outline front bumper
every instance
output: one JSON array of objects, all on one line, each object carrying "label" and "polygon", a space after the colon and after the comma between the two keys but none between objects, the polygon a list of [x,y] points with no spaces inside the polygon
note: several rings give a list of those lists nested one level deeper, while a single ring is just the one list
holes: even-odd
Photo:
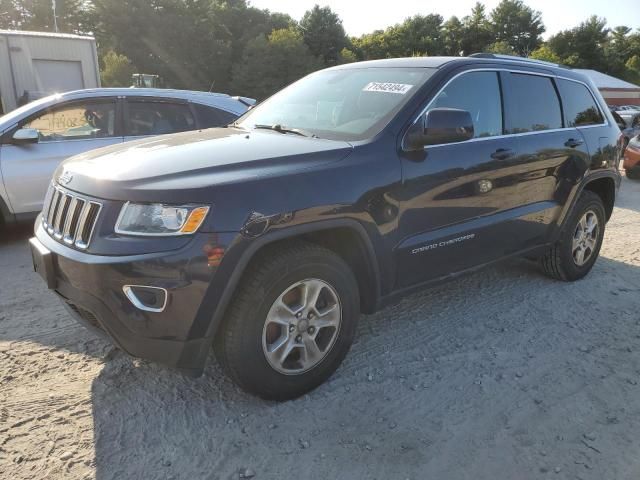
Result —
[{"label": "front bumper", "polygon": [[[210,325],[213,312],[206,311],[212,305],[205,301],[219,266],[205,254],[213,248],[224,249],[233,235],[196,234],[185,247],[173,251],[125,256],[92,255],[60,244],[49,236],[37,219],[36,237],[31,241],[35,246],[39,244],[51,252],[48,262],[52,271],[47,273],[47,282],[61,299],[71,315],[88,327],[104,332],[123,350],[131,355],[179,368],[187,373],[196,375],[202,372],[211,347],[213,333]],[[162,312],[145,311],[135,306],[123,291],[123,285],[146,285],[167,290],[167,303]]]}]

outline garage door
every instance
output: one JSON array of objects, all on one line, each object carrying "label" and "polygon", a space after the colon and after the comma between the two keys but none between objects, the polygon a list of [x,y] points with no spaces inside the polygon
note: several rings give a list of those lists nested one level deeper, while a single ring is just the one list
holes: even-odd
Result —
[{"label": "garage door", "polygon": [[37,83],[41,91],[46,93],[61,92],[83,89],[84,85],[82,73],[82,66],[80,61],[67,61],[43,60],[33,59],[34,71],[37,77]]}]

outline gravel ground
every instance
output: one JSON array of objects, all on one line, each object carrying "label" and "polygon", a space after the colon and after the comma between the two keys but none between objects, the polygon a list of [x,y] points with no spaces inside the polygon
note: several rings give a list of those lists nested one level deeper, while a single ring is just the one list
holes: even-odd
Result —
[{"label": "gravel ground", "polygon": [[188,379],[171,370],[139,360],[133,360],[76,324],[32,271],[27,244],[29,227],[0,234],[0,478],[92,478],[105,479],[144,478],[271,479],[294,474],[297,478],[328,479],[640,479],[640,225],[640,183],[624,180],[620,199],[608,228],[603,251],[591,275],[579,282],[567,285],[543,277],[534,265],[520,259],[411,296],[377,314],[361,319],[358,339],[342,367],[327,384],[299,400],[280,404],[264,402],[243,393],[222,376],[214,360],[200,379]]}]

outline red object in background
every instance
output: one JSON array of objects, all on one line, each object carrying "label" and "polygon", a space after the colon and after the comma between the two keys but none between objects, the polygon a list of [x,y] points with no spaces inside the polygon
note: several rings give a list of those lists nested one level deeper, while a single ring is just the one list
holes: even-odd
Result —
[{"label": "red object in background", "polygon": [[[625,151],[624,156],[624,160],[623,167],[627,172],[627,176],[631,178],[632,176],[635,178],[640,172],[640,139],[637,137],[628,144],[628,145]],[[630,175],[629,172],[633,170],[634,175]]]}]

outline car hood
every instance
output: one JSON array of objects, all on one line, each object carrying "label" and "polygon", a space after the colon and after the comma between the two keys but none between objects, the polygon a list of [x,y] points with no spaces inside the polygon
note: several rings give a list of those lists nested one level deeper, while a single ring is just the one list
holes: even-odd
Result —
[{"label": "car hood", "polygon": [[[193,201],[206,198],[208,189],[232,183],[269,176],[289,174],[343,159],[352,151],[352,146],[346,142],[305,137],[272,131],[256,130],[249,131],[237,128],[217,128],[155,137],[102,148],[72,157],[61,164],[54,174],[54,180],[65,188],[100,198],[116,200],[154,201],[158,198]],[[172,196],[168,198],[167,191],[172,191]]]}]

